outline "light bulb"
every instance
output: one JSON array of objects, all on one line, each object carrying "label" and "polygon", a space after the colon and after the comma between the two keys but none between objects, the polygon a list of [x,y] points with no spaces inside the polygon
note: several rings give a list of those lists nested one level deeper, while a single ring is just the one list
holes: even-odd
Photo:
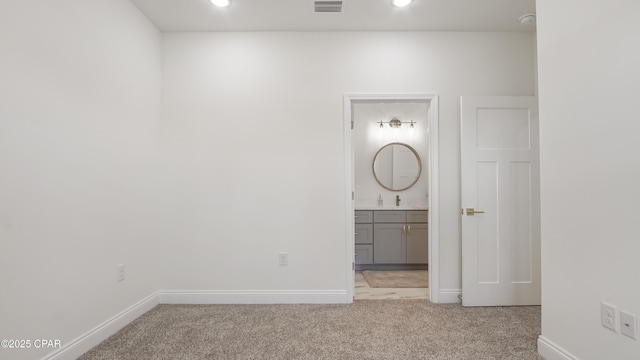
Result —
[{"label": "light bulb", "polygon": [[230,5],[230,0],[210,0],[211,3],[216,6],[221,7],[226,7]]},{"label": "light bulb", "polygon": [[411,0],[393,0],[393,5],[397,7],[404,7],[408,5],[413,1]]}]

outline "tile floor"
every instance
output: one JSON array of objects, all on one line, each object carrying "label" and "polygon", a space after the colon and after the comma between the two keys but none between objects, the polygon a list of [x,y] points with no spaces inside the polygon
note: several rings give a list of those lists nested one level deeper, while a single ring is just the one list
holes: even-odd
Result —
[{"label": "tile floor", "polygon": [[357,271],[355,275],[355,285],[354,300],[371,299],[428,299],[428,288],[370,288],[360,271]]}]

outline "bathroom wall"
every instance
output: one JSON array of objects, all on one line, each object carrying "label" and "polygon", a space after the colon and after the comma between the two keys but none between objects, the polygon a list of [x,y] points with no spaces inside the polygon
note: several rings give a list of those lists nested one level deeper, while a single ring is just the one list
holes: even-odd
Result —
[{"label": "bathroom wall", "polygon": [[[428,131],[429,124],[428,120],[429,103],[373,103],[367,102],[353,104],[353,110],[354,128],[353,133],[354,160],[355,204],[356,208],[369,207],[378,207],[378,198],[382,196],[384,206],[394,206],[396,195],[401,197],[401,205],[410,206],[428,206],[428,185],[429,177],[428,166],[429,154]],[[375,179],[372,169],[372,163],[375,155],[382,146],[393,142],[401,142],[413,147],[419,155],[422,167],[422,172],[416,184],[409,189],[401,191],[390,191],[381,186]],[[403,121],[415,121],[414,128],[410,128],[410,124],[404,124],[398,129],[391,128],[385,123],[381,129],[378,122],[382,120],[386,122],[395,117]]]},{"label": "bathroom wall", "polygon": [[[161,176],[172,184],[166,193],[167,211],[162,232],[175,239],[170,245],[171,260],[162,276],[168,289],[187,289],[285,291],[293,289],[315,291],[346,290],[347,270],[346,266],[347,221],[352,221],[352,215],[346,213],[345,156],[343,106],[343,94],[400,93],[433,93],[439,95],[440,169],[441,289],[455,291],[461,287],[460,238],[460,146],[459,107],[461,95],[534,95],[534,33],[393,32],[239,32],[235,33],[175,33],[163,35],[163,157],[167,163],[167,172]],[[281,250],[289,253],[289,266],[278,266],[278,254]]]}]

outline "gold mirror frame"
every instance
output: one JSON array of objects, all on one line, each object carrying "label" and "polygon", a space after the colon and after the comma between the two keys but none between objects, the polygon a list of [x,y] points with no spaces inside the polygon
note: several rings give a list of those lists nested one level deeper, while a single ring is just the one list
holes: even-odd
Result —
[{"label": "gold mirror frame", "polygon": [[[393,142],[388,144],[387,144],[380,148],[376,153],[373,160],[372,165],[372,171],[375,179],[379,185],[386,189],[390,191],[397,191],[397,192],[406,190],[410,188],[416,184],[419,179],[421,175],[422,167],[421,159],[416,150],[408,144],[399,142]],[[418,163],[418,173],[415,180],[410,184],[406,187],[399,189],[393,189],[386,186],[381,182],[376,173],[375,168],[376,161],[381,151],[388,147],[392,146],[394,145],[400,145],[405,147],[412,151],[415,156]]]}]

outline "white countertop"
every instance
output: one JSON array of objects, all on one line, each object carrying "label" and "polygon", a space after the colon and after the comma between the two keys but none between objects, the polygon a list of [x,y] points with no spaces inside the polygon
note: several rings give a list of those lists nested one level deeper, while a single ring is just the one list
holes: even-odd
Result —
[{"label": "white countertop", "polygon": [[405,206],[402,205],[398,206],[355,206],[355,210],[428,210],[428,206],[415,206],[409,205]]}]

